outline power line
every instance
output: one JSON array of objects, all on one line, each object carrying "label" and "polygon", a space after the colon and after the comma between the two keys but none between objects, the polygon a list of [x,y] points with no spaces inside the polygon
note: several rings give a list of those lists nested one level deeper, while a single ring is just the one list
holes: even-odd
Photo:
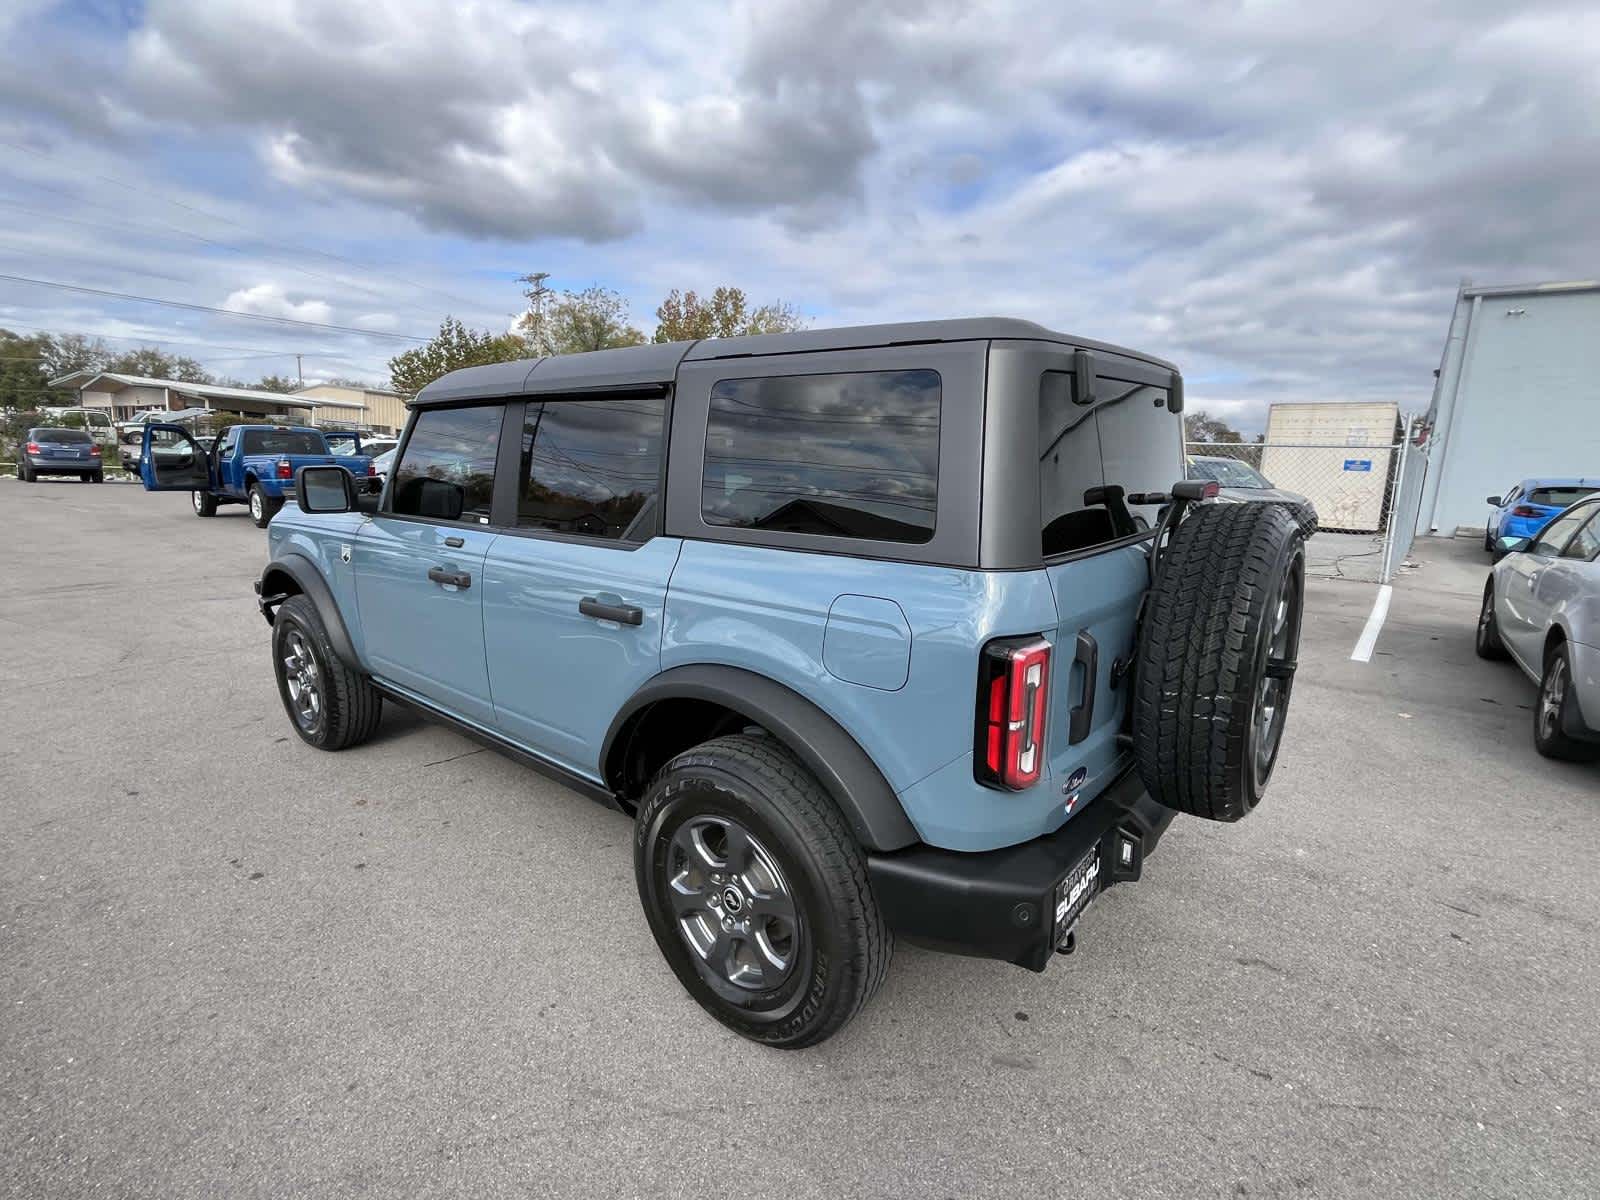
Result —
[{"label": "power line", "polygon": [[[297,353],[313,356],[344,359],[346,355],[331,349],[315,348],[296,351],[278,351],[256,346],[247,347],[201,340],[184,340],[163,338],[151,335],[113,334],[79,330],[72,331],[84,337],[104,340],[132,342],[144,346],[204,347],[210,349],[234,350],[257,354],[261,357],[290,357]],[[16,322],[0,314],[0,329],[25,329],[48,334],[65,332],[57,328]]]},{"label": "power line", "polygon": [[[465,299],[442,289],[419,283],[383,271],[369,264],[341,255],[307,246],[269,242],[249,227],[235,220],[180,201],[155,191],[113,176],[90,171],[91,176],[137,193],[143,194],[197,215],[235,227],[256,238],[265,246],[292,253],[307,254],[343,263],[386,278],[410,288],[431,292],[459,304],[476,307],[478,302]],[[54,156],[30,146],[0,138],[0,143],[48,161],[54,161]]]},{"label": "power line", "polygon": [[[0,199],[0,205],[29,215],[89,228],[120,232],[137,232],[154,230],[188,239],[233,254],[248,256],[251,252],[243,247],[209,238],[157,220],[139,220],[115,222],[94,221],[36,209],[8,200]],[[434,312],[415,303],[402,300],[397,306],[393,294],[349,279],[317,271],[288,262],[288,269],[343,287],[352,288],[393,306],[408,308],[415,312]],[[70,191],[29,180],[23,180],[30,186],[65,196],[89,207],[115,212],[111,207],[76,197]],[[144,272],[178,282],[187,282],[177,277]]]},{"label": "power line", "polygon": [[389,340],[425,343],[430,339],[422,337],[298,319],[242,312],[236,310],[63,283],[4,273],[0,273],[0,280],[8,281],[128,301],[152,304],[185,310],[208,313],[288,327],[307,328]]}]

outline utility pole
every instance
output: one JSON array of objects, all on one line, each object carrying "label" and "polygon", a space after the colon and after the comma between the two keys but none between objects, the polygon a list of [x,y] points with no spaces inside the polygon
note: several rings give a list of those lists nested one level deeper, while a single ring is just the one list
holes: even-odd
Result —
[{"label": "utility pole", "polygon": [[540,354],[548,353],[545,305],[548,298],[554,295],[554,290],[546,286],[545,282],[550,276],[550,272],[536,272],[518,277],[518,282],[525,284],[524,293],[527,300],[527,310],[520,322],[528,339],[533,342],[535,351]]},{"label": "utility pole", "polygon": [[297,366],[297,377],[299,386],[303,387],[304,383],[302,364],[302,355],[298,353],[295,355]]}]

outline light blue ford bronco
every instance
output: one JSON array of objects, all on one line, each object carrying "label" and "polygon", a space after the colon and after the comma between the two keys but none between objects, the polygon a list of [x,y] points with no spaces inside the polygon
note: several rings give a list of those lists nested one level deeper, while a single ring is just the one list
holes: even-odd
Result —
[{"label": "light blue ford bronco", "polygon": [[632,817],[638,896],[663,956],[694,999],[738,1033],[776,1047],[815,1045],[845,1025],[881,984],[895,937],[1042,970],[1055,952],[1070,952],[1099,891],[1137,878],[1176,812],[1231,822],[1255,808],[1277,757],[1293,678],[1302,607],[1304,529],[1282,504],[1221,502],[1212,483],[1183,482],[1182,379],[1170,363],[1015,320],[975,319],[705,340],[476,367],[443,377],[416,396],[393,470],[377,496],[336,466],[300,470],[296,498],[269,527],[270,562],[257,584],[284,706],[301,738],[333,751],[372,737],[385,699],[418,708]]}]

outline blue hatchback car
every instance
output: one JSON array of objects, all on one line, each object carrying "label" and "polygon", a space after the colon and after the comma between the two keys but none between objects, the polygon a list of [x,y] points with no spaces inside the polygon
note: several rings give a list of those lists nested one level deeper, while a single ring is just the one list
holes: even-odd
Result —
[{"label": "blue hatchback car", "polygon": [[370,739],[387,703],[419,709],[632,817],[635,879],[644,915],[669,966],[700,1005],[741,1034],[774,1047],[814,1045],[844,1025],[880,985],[896,936],[1037,969],[1074,948],[1084,911],[1106,887],[1135,881],[1176,812],[1234,822],[1256,807],[1278,756],[1295,667],[1303,596],[1303,530],[1284,504],[1215,504],[1216,482],[1183,480],[1181,376],[1161,360],[1009,320],[971,320],[711,339],[465,368],[419,393],[382,495],[366,495],[340,466],[302,467],[294,501],[272,522],[258,602],[272,627],[273,664],[290,725],[310,746],[335,751]]},{"label": "blue hatchback car", "polygon": [[1600,475],[1585,477],[1540,477],[1524,479],[1506,494],[1487,497],[1487,503],[1495,509],[1486,527],[1485,548],[1497,561],[1504,554],[1499,548],[1500,539],[1507,537],[1532,541],[1552,518],[1579,500],[1600,490]]}]

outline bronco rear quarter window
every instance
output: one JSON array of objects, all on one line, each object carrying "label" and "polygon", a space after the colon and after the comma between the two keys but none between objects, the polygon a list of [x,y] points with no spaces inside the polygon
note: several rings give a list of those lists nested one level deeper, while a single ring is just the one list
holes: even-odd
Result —
[{"label": "bronco rear quarter window", "polygon": [[939,372],[917,369],[723,380],[711,390],[702,491],[702,518],[712,525],[905,543],[926,543],[935,529],[941,394]]}]

